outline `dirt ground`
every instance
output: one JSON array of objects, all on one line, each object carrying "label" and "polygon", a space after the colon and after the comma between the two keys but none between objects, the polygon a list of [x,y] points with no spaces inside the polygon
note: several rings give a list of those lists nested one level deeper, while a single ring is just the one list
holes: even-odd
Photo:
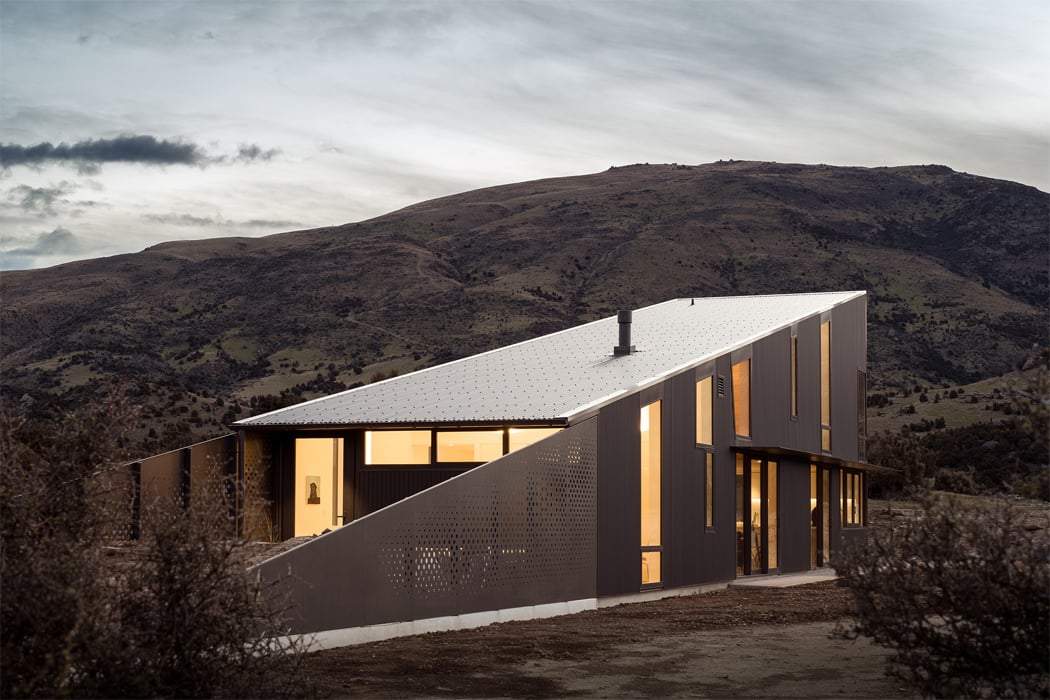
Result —
[{"label": "dirt ground", "polygon": [[846,591],[830,581],[780,589],[735,589],[614,607],[549,619],[507,623],[471,630],[437,633],[312,653],[305,658],[305,671],[312,688],[305,692],[322,697],[408,698],[423,697],[773,697],[909,698],[918,696],[885,674],[889,653],[865,640],[847,641],[831,637],[837,621],[845,618],[848,602]]},{"label": "dirt ground", "polygon": [[[323,697],[412,698],[542,697],[879,698],[916,698],[920,695],[886,673],[891,652],[864,639],[848,641],[832,636],[837,624],[848,623],[849,593],[834,580],[786,588],[735,588],[703,594],[614,607],[542,620],[505,623],[477,629],[429,634],[312,653],[303,658],[308,683],[302,694]],[[872,501],[870,513],[873,529],[890,528],[897,519],[916,517],[916,503]],[[1021,527],[1050,534],[1050,506],[1041,502],[1018,503],[1023,515]],[[273,549],[255,554],[273,556]]]}]

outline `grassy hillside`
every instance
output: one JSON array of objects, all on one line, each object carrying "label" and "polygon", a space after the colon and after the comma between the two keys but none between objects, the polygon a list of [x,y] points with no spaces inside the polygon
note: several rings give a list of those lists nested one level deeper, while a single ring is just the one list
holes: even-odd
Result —
[{"label": "grassy hillside", "polygon": [[940,166],[865,169],[722,161],[700,166],[663,165],[614,168],[602,173],[493,187],[418,204],[369,221],[253,239],[230,238],[162,244],[136,254],[71,263],[44,270],[5,273],[0,279],[4,402],[20,403],[26,412],[50,410],[55,401],[83,401],[101,384],[121,380],[144,407],[137,439],[149,450],[220,432],[222,423],[266,407],[444,361],[672,297],[865,289],[869,295],[870,384],[874,390],[895,391],[912,385],[964,385],[1011,369],[1047,335],[1048,195],[1028,186],[957,173]]}]

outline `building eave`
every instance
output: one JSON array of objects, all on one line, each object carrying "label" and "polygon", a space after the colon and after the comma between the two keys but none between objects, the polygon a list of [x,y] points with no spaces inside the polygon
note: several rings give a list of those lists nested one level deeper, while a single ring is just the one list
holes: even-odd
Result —
[{"label": "building eave", "polygon": [[776,458],[790,458],[818,465],[854,469],[867,472],[892,474],[901,471],[896,469],[860,461],[850,460],[826,454],[816,454],[811,452],[775,446],[771,446],[747,444],[738,444],[730,448],[736,453],[746,455]]}]

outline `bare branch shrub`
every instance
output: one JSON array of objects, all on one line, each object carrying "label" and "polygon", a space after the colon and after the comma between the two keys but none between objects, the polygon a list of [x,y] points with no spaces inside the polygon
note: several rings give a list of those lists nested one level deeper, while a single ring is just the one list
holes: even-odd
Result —
[{"label": "bare branch shrub", "polygon": [[[60,425],[32,426],[5,410],[0,412],[2,463],[0,491],[2,594],[0,598],[0,693],[5,697],[219,697],[301,692],[301,644],[280,640],[285,631],[278,608],[247,574],[239,540],[232,539],[227,504],[219,498],[199,501],[186,510],[178,500],[152,505],[138,543],[114,540],[112,522],[125,520],[131,505],[125,482],[115,477],[121,428],[129,423],[130,413],[118,391],[67,417]],[[227,490],[218,486],[207,491],[221,495]]]},{"label": "bare branch shrub", "polygon": [[893,672],[916,686],[926,697],[1047,697],[1050,690],[1050,657],[1047,638],[1050,627],[1050,548],[1045,532],[1039,537],[1021,527],[1015,509],[1005,502],[981,502],[928,495],[920,496],[921,514],[882,533],[873,532],[865,544],[849,548],[834,563],[842,583],[850,588],[856,601],[855,621],[841,632],[848,637],[865,635],[896,651]]}]

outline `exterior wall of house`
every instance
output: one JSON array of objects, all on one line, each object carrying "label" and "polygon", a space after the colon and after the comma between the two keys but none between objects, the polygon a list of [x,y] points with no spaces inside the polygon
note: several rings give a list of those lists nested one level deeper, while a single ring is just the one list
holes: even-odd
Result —
[{"label": "exterior wall of house", "polygon": [[[737,574],[737,537],[735,478],[737,450],[750,459],[768,459],[779,464],[777,484],[778,572],[805,571],[811,567],[813,526],[810,498],[810,462],[797,456],[766,454],[765,447],[821,455],[820,323],[831,319],[831,450],[827,456],[852,461],[859,460],[857,411],[860,401],[857,373],[866,369],[865,300],[861,298],[835,308],[822,318],[816,316],[798,323],[798,416],[791,417],[791,329],[785,329],[725,355],[704,366],[681,373],[599,410],[598,544],[598,594],[604,596],[626,594],[642,590],[639,541],[640,463],[639,414],[641,407],[657,399],[662,401],[662,586],[668,588],[732,580]],[[713,392],[714,528],[705,525],[705,449],[695,443],[696,380],[709,374],[724,379],[724,395]],[[751,358],[751,439],[736,437],[733,408],[732,364]],[[846,529],[850,537],[863,536],[863,528],[845,528],[840,525],[838,468],[830,468],[829,530],[832,548],[836,546]]]}]

